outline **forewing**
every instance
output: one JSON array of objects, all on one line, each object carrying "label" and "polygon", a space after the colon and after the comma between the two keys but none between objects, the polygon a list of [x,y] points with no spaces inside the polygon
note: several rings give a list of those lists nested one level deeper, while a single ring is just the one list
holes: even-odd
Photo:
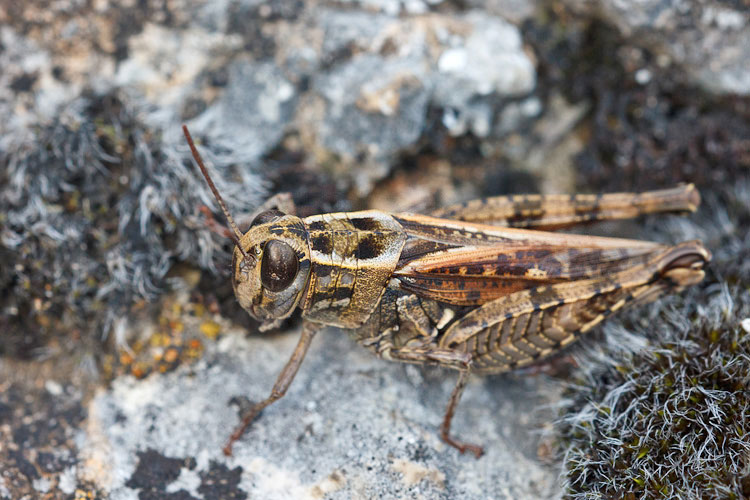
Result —
[{"label": "forewing", "polygon": [[479,305],[517,291],[533,288],[541,285],[575,281],[613,274],[645,264],[654,253],[663,249],[663,245],[634,240],[553,233],[503,228],[402,214],[397,219],[403,226],[408,238],[394,276],[401,281],[401,287],[424,297],[451,304],[464,306]]}]

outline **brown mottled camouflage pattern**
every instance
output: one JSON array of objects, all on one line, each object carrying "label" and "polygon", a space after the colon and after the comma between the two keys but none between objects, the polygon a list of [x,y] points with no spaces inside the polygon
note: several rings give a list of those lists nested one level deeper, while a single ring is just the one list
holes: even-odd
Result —
[{"label": "brown mottled camouflage pattern", "polygon": [[315,322],[346,328],[357,328],[367,320],[377,305],[387,286],[396,267],[407,236],[393,217],[378,211],[364,211],[365,212],[327,214],[312,216],[303,220],[307,228],[312,261],[312,272],[302,308],[304,317]]},{"label": "brown mottled camouflage pattern", "polygon": [[[514,196],[475,201],[433,212],[438,215],[483,222],[491,225],[412,214],[391,215],[378,211],[324,214],[301,219],[291,216],[252,228],[241,239],[247,254],[259,254],[264,242],[279,237],[298,251],[302,269],[291,288],[273,295],[257,282],[251,287],[234,285],[241,305],[261,320],[288,316],[298,304],[306,321],[351,329],[353,337],[381,357],[415,363],[436,363],[460,369],[496,373],[527,364],[555,352],[624,306],[647,301],[700,281],[710,255],[698,240],[671,247],[646,241],[545,232],[522,227],[557,228],[592,220],[633,217],[644,213],[695,211],[700,199],[693,185],[637,194]],[[234,261],[236,277],[245,264],[237,249]]]},{"label": "brown mottled camouflage pattern", "polygon": [[[325,325],[347,328],[358,342],[382,358],[411,363],[436,364],[460,371],[441,428],[441,439],[462,452],[484,453],[481,446],[456,440],[450,434],[451,422],[469,372],[497,373],[525,365],[555,353],[617,311],[700,282],[710,255],[699,240],[671,246],[645,241],[549,232],[584,222],[634,217],[646,213],[695,211],[701,199],[692,184],[661,191],[596,195],[523,195],[474,201],[436,211],[432,215],[392,214],[376,211],[324,214],[301,219],[292,215],[269,216],[269,221],[252,226],[239,240],[242,248],[234,248],[233,281],[238,301],[253,316],[269,323],[288,316],[297,305],[306,321],[297,348],[279,376],[270,396],[246,412],[224,449],[226,454],[261,410],[285,395],[317,330]],[[274,293],[262,286],[260,268],[266,242],[279,239],[294,250],[300,266],[289,287]]]},{"label": "brown mottled camouflage pattern", "polygon": [[594,195],[521,195],[473,201],[432,212],[431,216],[370,211],[316,215],[304,219],[272,209],[259,214],[245,235],[240,233],[205,167],[185,125],[183,131],[199,167],[234,231],[233,285],[239,304],[257,319],[273,326],[300,305],[305,322],[296,348],[277,380],[269,396],[248,410],[224,447],[225,455],[262,410],[285,395],[319,327],[327,325],[349,328],[355,339],[381,357],[411,363],[436,364],[460,370],[441,427],[441,439],[462,452],[471,450],[478,458],[483,452],[480,446],[455,440],[450,433],[451,422],[469,372],[496,373],[527,364],[560,350],[613,313],[629,305],[643,303],[701,281],[711,255],[698,240],[671,246],[642,241],[546,232],[594,220],[629,218],[648,213],[695,211],[701,199],[693,184],[659,191]]}]

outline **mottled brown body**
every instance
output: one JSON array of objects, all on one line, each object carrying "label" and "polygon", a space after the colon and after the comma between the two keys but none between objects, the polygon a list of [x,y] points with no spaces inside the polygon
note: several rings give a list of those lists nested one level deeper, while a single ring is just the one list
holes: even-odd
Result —
[{"label": "mottled brown body", "polygon": [[549,232],[584,222],[666,212],[686,213],[695,211],[701,199],[692,184],[652,192],[593,195],[524,195],[473,201],[435,211],[432,215],[392,214],[376,211],[325,214],[302,218],[275,210],[261,212],[244,235],[235,226],[185,130],[196,160],[234,230],[236,246],[233,258],[233,286],[239,303],[255,318],[273,325],[299,307],[305,320],[300,341],[268,398],[252,407],[225,447],[226,454],[261,410],[284,395],[292,381],[317,330],[326,325],[347,328],[357,341],[383,358],[418,364],[436,364],[460,371],[441,429],[441,438],[461,451],[469,450],[481,456],[481,447],[457,441],[450,436],[450,422],[469,373],[497,373],[525,365],[555,353],[617,311],[700,282],[711,255],[698,240],[671,246],[644,241]]},{"label": "mottled brown body", "polygon": [[315,322],[346,328],[358,328],[365,322],[378,304],[397,265],[406,237],[401,227],[392,216],[377,211],[317,215],[304,219],[312,258],[312,272],[302,308],[304,317]]},{"label": "mottled brown body", "polygon": [[[442,362],[414,352],[449,351],[469,355],[472,373],[498,373],[530,363],[558,351],[613,313],[627,305],[653,300],[664,293],[699,282],[704,274],[699,270],[669,269],[681,259],[701,266],[710,256],[699,242],[688,242],[672,247],[643,241],[502,229],[471,224],[458,224],[422,216],[398,215],[397,219],[408,236],[404,250],[383,301],[366,324],[354,332],[355,339],[383,357],[411,362]],[[429,244],[439,244],[431,251],[425,251]]]}]

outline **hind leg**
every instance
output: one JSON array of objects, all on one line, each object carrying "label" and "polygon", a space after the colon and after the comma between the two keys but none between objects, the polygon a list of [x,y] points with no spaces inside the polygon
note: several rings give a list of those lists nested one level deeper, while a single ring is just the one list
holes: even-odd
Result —
[{"label": "hind leg", "polygon": [[428,214],[434,217],[511,227],[545,230],[554,230],[592,221],[633,218],[644,214],[657,213],[683,213],[695,211],[700,202],[700,196],[694,185],[688,184],[668,189],[638,193],[626,193],[559,195],[521,195],[503,196],[471,201],[438,209]]}]

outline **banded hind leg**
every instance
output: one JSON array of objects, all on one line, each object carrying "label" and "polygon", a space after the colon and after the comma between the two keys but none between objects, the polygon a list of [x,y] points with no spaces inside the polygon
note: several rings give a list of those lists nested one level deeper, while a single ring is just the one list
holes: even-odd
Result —
[{"label": "banded hind leg", "polygon": [[545,230],[554,230],[592,221],[633,218],[641,215],[653,213],[681,213],[694,212],[700,202],[700,195],[693,184],[687,184],[668,189],[636,193],[623,193],[562,195],[558,194],[542,195],[537,194],[502,196],[471,201],[442,208],[427,214],[434,217],[511,227]]}]

